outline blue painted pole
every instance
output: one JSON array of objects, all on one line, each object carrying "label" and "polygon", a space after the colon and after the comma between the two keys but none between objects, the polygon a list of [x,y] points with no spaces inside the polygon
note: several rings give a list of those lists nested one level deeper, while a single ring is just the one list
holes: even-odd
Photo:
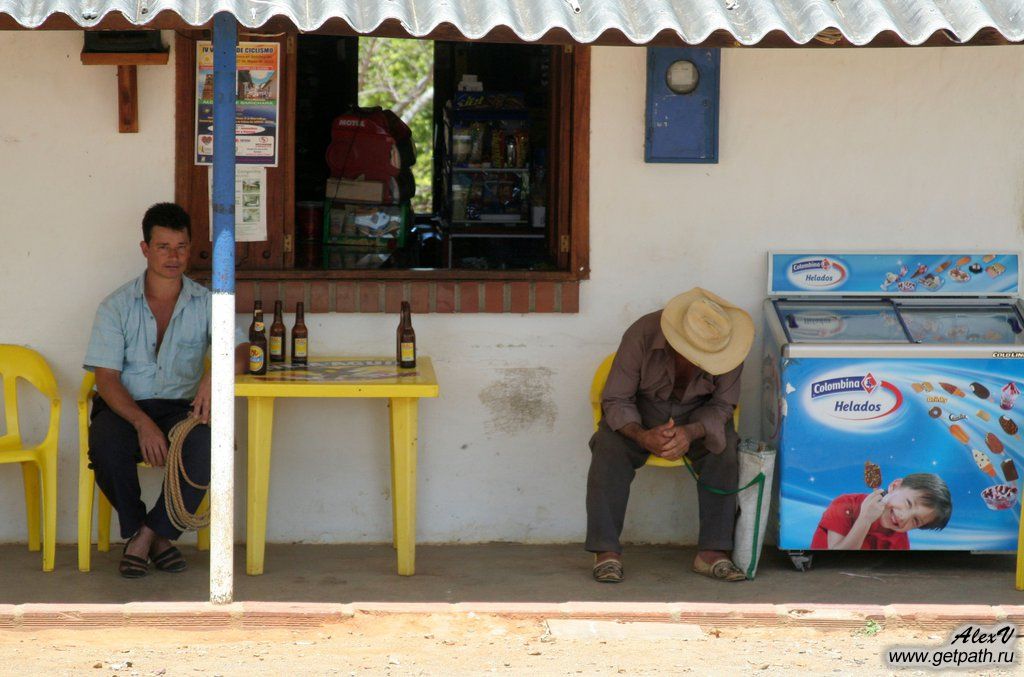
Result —
[{"label": "blue painted pole", "polygon": [[237,29],[234,17],[229,12],[220,12],[214,18],[214,124],[213,192],[213,291],[233,294],[235,290],[235,169],[236,83],[236,63]]},{"label": "blue painted pole", "polygon": [[212,333],[211,462],[210,503],[211,512],[210,601],[216,604],[229,604],[233,598],[234,420],[235,213],[235,178],[236,70],[237,26],[234,16],[228,12],[220,12],[214,16],[213,42],[214,56],[214,87],[213,134],[214,138],[212,207],[213,217]]}]

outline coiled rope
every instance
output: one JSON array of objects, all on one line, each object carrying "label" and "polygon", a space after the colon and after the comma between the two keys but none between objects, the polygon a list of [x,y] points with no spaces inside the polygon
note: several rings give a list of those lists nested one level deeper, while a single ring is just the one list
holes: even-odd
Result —
[{"label": "coiled rope", "polygon": [[192,487],[204,491],[208,490],[209,485],[199,485],[191,480],[185,470],[182,455],[182,450],[185,439],[194,428],[202,422],[194,416],[188,416],[173,427],[168,434],[169,448],[165,466],[164,494],[166,511],[171,522],[175,528],[183,531],[196,530],[208,526],[210,522],[210,513],[209,509],[202,513],[191,514],[185,506],[181,486],[181,477]]}]

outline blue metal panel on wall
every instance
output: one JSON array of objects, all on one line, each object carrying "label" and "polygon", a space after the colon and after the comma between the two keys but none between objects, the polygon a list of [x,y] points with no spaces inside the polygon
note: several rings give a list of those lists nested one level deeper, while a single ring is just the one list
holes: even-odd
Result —
[{"label": "blue metal panel on wall", "polygon": [[[718,163],[718,126],[720,49],[662,48],[648,47],[645,161],[651,163]],[[669,87],[669,69],[677,62],[689,62],[696,70],[696,86],[688,93],[678,93]],[[681,73],[688,72],[688,66]]]}]

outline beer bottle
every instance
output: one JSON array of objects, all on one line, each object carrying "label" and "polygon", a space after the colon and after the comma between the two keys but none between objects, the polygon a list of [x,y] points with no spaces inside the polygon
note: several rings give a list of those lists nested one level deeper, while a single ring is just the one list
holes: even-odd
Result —
[{"label": "beer bottle", "polygon": [[274,315],[274,320],[271,326],[269,336],[269,354],[271,363],[283,363],[285,360],[285,348],[286,330],[283,320],[283,302],[279,300],[275,302]]},{"label": "beer bottle", "polygon": [[291,335],[291,349],[292,353],[291,362],[293,366],[303,366],[307,365],[308,351],[308,331],[304,322],[304,306],[303,302],[298,302],[296,308],[296,318]]},{"label": "beer bottle", "polygon": [[397,363],[400,368],[414,368],[416,365],[416,357],[415,334],[412,326],[411,317],[411,308],[408,302],[403,301],[401,305],[401,318],[396,332],[397,344],[396,348],[397,354]]},{"label": "beer bottle", "polygon": [[267,341],[264,332],[264,322],[261,300],[254,301],[253,319],[249,331],[249,340],[250,344],[249,355],[249,373],[256,375],[262,375],[266,373],[267,367]]}]

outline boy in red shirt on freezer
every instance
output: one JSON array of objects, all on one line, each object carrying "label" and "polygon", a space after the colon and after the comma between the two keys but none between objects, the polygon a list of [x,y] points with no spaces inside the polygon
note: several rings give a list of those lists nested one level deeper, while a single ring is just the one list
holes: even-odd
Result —
[{"label": "boy in red shirt on freezer", "polygon": [[939,476],[931,473],[915,473],[893,481],[886,492],[878,488],[870,494],[848,494],[836,497],[825,511],[815,531],[810,549],[863,550],[907,550],[910,546],[907,532],[913,529],[941,530],[948,524],[953,509],[948,487]]}]

